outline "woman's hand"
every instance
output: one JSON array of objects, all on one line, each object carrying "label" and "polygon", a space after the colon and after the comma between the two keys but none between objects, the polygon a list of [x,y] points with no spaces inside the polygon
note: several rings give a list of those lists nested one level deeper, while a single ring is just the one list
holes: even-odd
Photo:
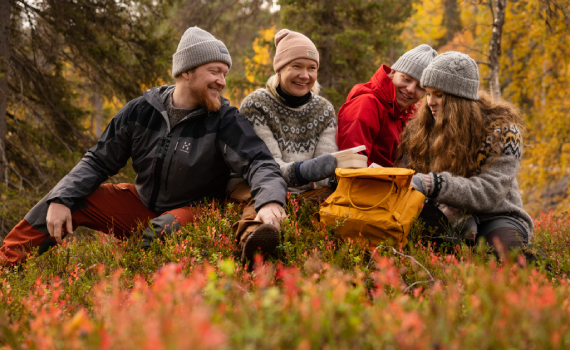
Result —
[{"label": "woman's hand", "polygon": [[426,196],[431,193],[432,184],[431,175],[429,174],[416,173],[413,177],[411,183],[412,186],[417,190]]}]

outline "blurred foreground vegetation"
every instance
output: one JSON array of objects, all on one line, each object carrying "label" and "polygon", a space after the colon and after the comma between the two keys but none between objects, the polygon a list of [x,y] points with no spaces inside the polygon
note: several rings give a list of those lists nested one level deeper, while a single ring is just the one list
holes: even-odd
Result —
[{"label": "blurred foreground vegetation", "polygon": [[457,246],[440,251],[419,239],[421,227],[415,226],[409,245],[402,247],[381,246],[374,250],[355,242],[341,242],[331,230],[320,227],[310,220],[317,207],[290,197],[288,205],[291,215],[283,224],[283,237],[277,256],[264,263],[258,260],[252,272],[239,265],[231,223],[238,218],[240,209],[212,204],[203,207],[197,221],[145,251],[139,249],[137,235],[122,240],[101,233],[79,241],[75,238],[39,257],[32,255],[20,267],[3,269],[0,274],[0,343],[7,349],[186,349],[377,349],[381,348],[446,349],[510,349],[565,348],[570,346],[570,259],[568,245],[570,238],[570,217],[541,216],[537,220],[533,245],[546,253],[537,265],[527,266],[523,258],[507,257],[502,264],[482,245],[476,248]]},{"label": "blurred foreground vegetation", "polygon": [[[519,179],[526,208],[536,217],[531,251],[545,253],[537,265],[529,266],[523,258],[508,257],[501,263],[482,245],[474,249],[461,245],[441,251],[420,239],[421,228],[416,226],[406,247],[367,247],[356,242],[343,242],[331,231],[312,222],[315,206],[291,199],[278,254],[265,265],[258,261],[252,272],[240,266],[231,224],[239,218],[239,208],[205,205],[198,221],[145,251],[138,250],[138,235],[126,239],[85,231],[38,258],[32,253],[25,264],[0,271],[0,345],[7,349],[212,348],[326,348],[508,349],[565,348],[570,347],[570,216],[570,133],[568,92],[570,88],[569,0],[507,0],[500,69],[502,95],[520,107],[525,117],[525,151]],[[303,32],[315,41],[323,58],[319,75],[324,94],[338,109],[353,84],[366,82],[382,62],[391,65],[406,50],[425,42],[441,52],[458,49],[478,60],[483,88],[488,88],[488,48],[494,15],[493,1],[454,0],[366,1],[279,1],[280,9],[264,0],[48,1],[0,0],[0,10],[9,5],[9,58],[0,62],[0,81],[7,85],[4,171],[0,175],[0,235],[5,235],[80,159],[122,105],[152,85],[173,83],[170,73],[171,57],[184,30],[195,24],[211,32],[227,44],[234,62],[225,92],[235,106],[272,74],[273,36],[281,27]],[[131,183],[135,177],[129,164],[109,181]]]}]

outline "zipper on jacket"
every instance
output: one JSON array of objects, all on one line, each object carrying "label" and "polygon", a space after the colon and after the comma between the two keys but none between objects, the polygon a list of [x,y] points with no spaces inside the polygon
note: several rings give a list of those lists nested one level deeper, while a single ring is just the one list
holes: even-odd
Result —
[{"label": "zipper on jacket", "polygon": [[155,211],[156,203],[160,191],[161,185],[161,175],[164,162],[169,147],[171,136],[168,131],[163,138],[162,138],[157,161],[154,171],[154,183],[152,193],[149,202],[149,208],[151,211]]},{"label": "zipper on jacket", "polygon": [[173,159],[174,159],[177,149],[178,144],[179,142],[177,141],[172,155],[167,168],[167,171],[165,185],[165,192],[167,189],[168,185],[168,181],[171,167]]}]

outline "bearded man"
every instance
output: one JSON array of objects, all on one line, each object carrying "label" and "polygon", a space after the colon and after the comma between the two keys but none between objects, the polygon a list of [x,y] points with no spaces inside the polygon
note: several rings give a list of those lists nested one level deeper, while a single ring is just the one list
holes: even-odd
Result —
[{"label": "bearded man", "polygon": [[[141,222],[149,226],[143,231],[141,247],[148,247],[159,234],[168,234],[194,221],[198,210],[197,205],[204,199],[222,199],[231,172],[240,174],[250,184],[259,221],[279,228],[279,221],[285,217],[283,206],[286,196],[286,185],[278,166],[264,142],[257,136],[249,122],[220,95],[232,62],[226,46],[209,33],[197,27],[192,27],[185,32],[173,57],[172,72],[176,85],[150,88],[140,97],[128,102],[112,120],[95,146],[88,151],[81,160],[24,218],[6,237],[0,250],[0,266],[13,265],[22,261],[31,247],[39,247],[40,254],[58,243],[80,225],[119,236],[130,236]],[[134,184],[102,184],[125,166],[130,157],[137,176]],[[264,237],[258,235],[247,243],[249,252],[255,252],[258,244],[263,251]]]}]

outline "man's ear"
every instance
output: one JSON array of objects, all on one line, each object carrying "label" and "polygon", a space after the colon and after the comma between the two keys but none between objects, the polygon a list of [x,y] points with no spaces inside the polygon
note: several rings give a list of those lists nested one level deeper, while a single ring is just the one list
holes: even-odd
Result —
[{"label": "man's ear", "polygon": [[392,81],[394,77],[396,71],[395,70],[391,70],[390,73],[387,74],[388,78],[389,77]]},{"label": "man's ear", "polygon": [[188,80],[184,75],[188,76],[187,75],[186,72],[184,72],[175,77],[175,85],[179,85],[184,83],[188,81]]}]

